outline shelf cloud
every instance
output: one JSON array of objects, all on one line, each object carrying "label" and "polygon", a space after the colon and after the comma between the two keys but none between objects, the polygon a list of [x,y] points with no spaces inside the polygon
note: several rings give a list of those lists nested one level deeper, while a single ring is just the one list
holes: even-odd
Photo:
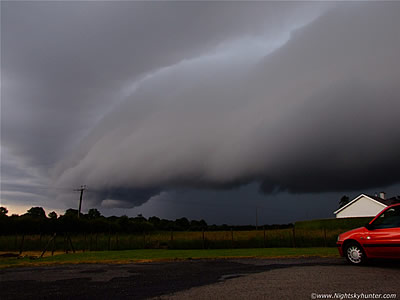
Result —
[{"label": "shelf cloud", "polygon": [[[140,205],[164,191],[178,189],[229,189],[256,182],[263,194],[349,191],[400,183],[400,128],[398,120],[400,109],[400,19],[400,5],[394,2],[342,3],[225,3],[221,2],[123,3],[78,3],[72,4],[4,3],[6,14],[2,28],[5,50],[3,67],[5,101],[2,111],[2,143],[14,156],[39,169],[54,187],[87,186],[91,188],[90,201],[109,207],[131,207]],[[31,25],[34,36],[20,32]],[[50,22],[55,26],[42,27]]]}]

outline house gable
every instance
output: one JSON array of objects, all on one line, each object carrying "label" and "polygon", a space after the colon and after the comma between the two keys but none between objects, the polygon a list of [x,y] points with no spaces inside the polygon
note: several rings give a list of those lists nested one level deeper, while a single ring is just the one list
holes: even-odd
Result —
[{"label": "house gable", "polygon": [[370,217],[374,216],[384,208],[388,206],[373,199],[365,194],[361,194],[361,195],[357,197],[346,205],[334,212],[337,218],[358,217]]}]

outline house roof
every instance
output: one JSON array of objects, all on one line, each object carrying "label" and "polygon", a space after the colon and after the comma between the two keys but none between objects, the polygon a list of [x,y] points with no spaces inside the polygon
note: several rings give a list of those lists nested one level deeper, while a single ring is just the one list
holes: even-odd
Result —
[{"label": "house roof", "polygon": [[389,205],[400,203],[400,198],[399,196],[390,198],[388,199],[383,199],[379,197],[365,194],[360,194],[360,195],[345,205],[334,212],[334,214],[337,214],[338,213],[355,202],[363,196],[369,198],[374,201],[378,202],[380,204],[384,206],[382,207],[391,206]]},{"label": "house roof", "polygon": [[388,206],[394,204],[400,203],[400,198],[398,197],[394,197],[386,199],[383,199],[379,197],[370,195],[365,195],[383,204]]},{"label": "house roof", "polygon": [[[338,213],[360,199],[360,198],[364,197],[368,198],[373,201],[377,202],[378,204],[382,205],[383,208],[389,205],[385,203],[380,202],[382,201],[376,201],[375,197],[373,197],[369,195],[363,194],[361,194],[355,198],[351,201],[342,207],[335,211],[334,210],[334,214],[336,214]],[[383,199],[379,198],[380,200],[384,201]]]},{"label": "house roof", "polygon": [[388,205],[387,201],[389,200],[387,199],[383,199],[378,196],[368,195],[370,194],[364,194],[370,198],[374,199],[374,200],[379,202],[385,205]]}]

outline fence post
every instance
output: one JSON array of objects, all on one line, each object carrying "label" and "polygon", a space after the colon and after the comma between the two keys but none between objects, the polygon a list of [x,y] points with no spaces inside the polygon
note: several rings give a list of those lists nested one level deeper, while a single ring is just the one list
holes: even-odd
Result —
[{"label": "fence post", "polygon": [[144,231],[143,233],[143,249],[145,249],[146,245],[146,235]]},{"label": "fence post", "polygon": [[54,253],[56,245],[56,232],[54,235],[52,249],[52,255],[53,257]]},{"label": "fence post", "polygon": [[295,226],[293,226],[293,231],[292,229],[293,235],[293,248],[296,248],[296,237],[295,230]]},{"label": "fence post", "polygon": [[234,248],[234,241],[233,230],[231,227],[231,248]]},{"label": "fence post", "polygon": [[87,235],[85,231],[84,236],[84,240],[83,251],[84,253],[87,247]]},{"label": "fence post", "polygon": [[202,241],[203,249],[205,249],[205,233],[203,229],[202,234]]},{"label": "fence post", "polygon": [[54,239],[56,235],[56,233],[54,233],[53,237],[49,240],[45,247],[40,256],[40,258],[42,258],[47,250],[47,249],[50,244]]},{"label": "fence post", "polygon": [[19,255],[21,255],[23,251],[23,248],[25,236],[23,233],[21,242],[20,246]]},{"label": "fence post", "polygon": [[263,236],[264,244],[264,248],[266,248],[266,237],[265,224],[263,227]]},{"label": "fence post", "polygon": [[75,253],[75,249],[74,249],[72,241],[70,236],[68,233],[68,239],[70,243],[71,248],[73,252],[74,253]]},{"label": "fence post", "polygon": [[65,232],[64,237],[64,249],[66,254],[68,254],[68,249],[67,240],[67,236],[65,235],[67,235]]},{"label": "fence post", "polygon": [[119,242],[118,233],[116,233],[116,250],[120,249],[119,248]]},{"label": "fence post", "polygon": [[108,239],[108,251],[110,251],[111,247],[111,232],[109,232]]},{"label": "fence post", "polygon": [[324,226],[324,246],[327,247],[327,238],[326,233],[326,229]]}]

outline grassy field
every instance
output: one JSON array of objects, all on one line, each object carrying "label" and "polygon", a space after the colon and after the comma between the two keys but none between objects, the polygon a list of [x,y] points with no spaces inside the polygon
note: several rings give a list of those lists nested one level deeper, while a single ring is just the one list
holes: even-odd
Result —
[{"label": "grassy field", "polygon": [[[72,244],[62,235],[57,236],[54,244],[50,244],[48,250],[65,251],[66,248],[78,250],[96,251],[115,250],[150,249],[212,249],[261,248],[304,247],[334,247],[336,242],[337,236],[345,230],[341,229],[307,228],[297,227],[293,230],[292,228],[286,229],[243,231],[218,231],[196,232],[187,231],[177,232],[156,232],[137,234],[110,234],[106,233],[98,234],[86,234],[70,235]],[[7,236],[0,236],[0,251],[18,251],[22,248],[23,252],[30,251],[39,251],[44,249],[51,237],[50,235],[9,235]]]},{"label": "grassy field", "polygon": [[[48,245],[48,250],[60,251],[73,250],[99,251],[114,250],[150,249],[222,249],[255,248],[316,247],[335,247],[337,236],[341,233],[350,229],[362,226],[372,218],[347,218],[345,219],[327,219],[296,222],[294,228],[281,229],[238,231],[166,231],[130,234],[93,233],[69,235],[70,241],[65,239],[66,235],[58,234],[54,242]],[[0,251],[40,251],[45,248],[52,236],[48,235],[2,235],[0,239]]]},{"label": "grassy field", "polygon": [[256,258],[293,257],[320,256],[325,257],[338,257],[338,253],[336,248],[253,248],[251,249],[216,249],[194,250],[179,250],[151,249],[116,251],[102,251],[84,252],[65,254],[60,254],[52,256],[47,256],[40,259],[33,259],[32,255],[39,256],[41,252],[33,253],[28,253],[31,255],[22,258],[10,257],[0,257],[0,268],[22,266],[40,266],[56,264],[98,263],[131,263],[135,262],[168,261],[195,259],[236,258],[252,257]]},{"label": "grassy field", "polygon": [[335,230],[339,229],[344,230],[348,230],[359,227],[363,226],[374,218],[371,217],[359,217],[355,218],[346,218],[324,219],[304,221],[299,221],[295,223],[296,229],[301,230],[311,230],[322,229],[324,228],[328,230]]}]

